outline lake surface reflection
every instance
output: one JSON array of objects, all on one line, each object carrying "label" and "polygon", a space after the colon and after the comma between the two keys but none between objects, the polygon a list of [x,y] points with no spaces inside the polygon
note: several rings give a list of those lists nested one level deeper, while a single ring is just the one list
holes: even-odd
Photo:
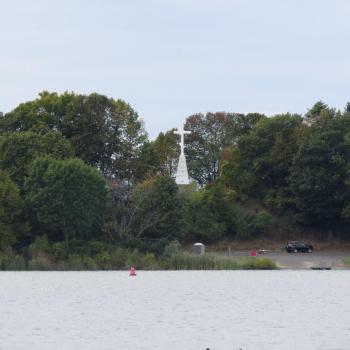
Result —
[{"label": "lake surface reflection", "polygon": [[204,350],[208,347],[212,350],[253,350],[350,349],[350,274],[346,271],[235,271],[149,272],[139,271],[137,278],[129,277],[127,272],[0,272],[0,348],[5,350],[24,349],[46,350],[50,349],[135,350],[147,349],[178,350]]}]

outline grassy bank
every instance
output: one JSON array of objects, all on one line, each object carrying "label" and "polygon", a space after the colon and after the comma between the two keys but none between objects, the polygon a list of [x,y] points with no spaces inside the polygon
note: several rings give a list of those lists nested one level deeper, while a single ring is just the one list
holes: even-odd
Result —
[{"label": "grassy bank", "polygon": [[25,271],[32,271],[36,270],[41,271],[55,271],[110,270],[126,270],[133,266],[142,270],[237,270],[241,269],[250,270],[258,270],[277,269],[276,264],[267,258],[232,258],[208,254],[197,256],[186,253],[179,253],[168,256],[157,257],[153,254],[149,253],[141,253],[136,250],[132,251],[120,248],[114,248],[107,251],[102,251],[90,255],[75,253],[59,258],[52,253],[41,250],[35,251],[35,253],[21,255],[12,251],[8,251],[0,253],[0,270]]},{"label": "grassy bank", "polygon": [[347,257],[345,258],[342,259],[344,265],[350,267],[350,257]]},{"label": "grassy bank", "polygon": [[275,263],[269,259],[265,258],[236,258],[221,256],[210,254],[206,254],[199,256],[184,253],[182,254],[173,255],[168,262],[170,269],[175,270],[238,270],[242,269],[247,270],[267,270],[278,269]]}]

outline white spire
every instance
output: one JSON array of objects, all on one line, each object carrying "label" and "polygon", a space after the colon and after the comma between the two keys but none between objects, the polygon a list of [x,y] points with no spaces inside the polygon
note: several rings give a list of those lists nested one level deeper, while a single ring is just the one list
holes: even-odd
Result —
[{"label": "white spire", "polygon": [[180,135],[181,137],[180,143],[181,149],[176,176],[176,180],[175,180],[178,185],[186,185],[190,184],[187,168],[186,160],[184,150],[185,145],[184,142],[184,136],[185,134],[189,134],[192,132],[184,130],[184,125],[181,126],[181,127],[176,130],[178,131],[174,131],[175,133]]}]

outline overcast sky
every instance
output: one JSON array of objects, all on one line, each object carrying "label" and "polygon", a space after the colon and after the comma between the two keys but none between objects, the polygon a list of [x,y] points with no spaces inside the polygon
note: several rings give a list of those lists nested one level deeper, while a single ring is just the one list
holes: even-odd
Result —
[{"label": "overcast sky", "polygon": [[97,92],[128,101],[144,121],[151,137],[178,125],[189,115],[196,112],[218,111],[241,112],[255,111],[270,114],[286,111],[304,113],[320,98],[330,105],[342,109],[350,98],[350,0],[344,0],[34,0],[0,0],[0,111],[7,112],[21,102],[34,99],[41,90],[62,92],[66,90],[81,93]]}]

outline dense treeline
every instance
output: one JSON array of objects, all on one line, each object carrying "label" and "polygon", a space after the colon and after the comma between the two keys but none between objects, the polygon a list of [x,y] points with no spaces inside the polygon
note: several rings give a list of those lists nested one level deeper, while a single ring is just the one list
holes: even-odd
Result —
[{"label": "dense treeline", "polygon": [[180,244],[195,241],[216,242],[222,239],[251,239],[267,236],[276,239],[292,238],[301,232],[305,235],[317,233],[320,238],[347,237],[348,221],[350,217],[350,104],[342,111],[338,111],[319,101],[304,115],[282,114],[268,117],[262,114],[212,113],[191,115],[186,119],[185,128],[193,132],[186,137],[186,152],[192,185],[178,188],[173,179],[179,152],[177,135],[171,129],[150,142],[139,115],[127,103],[97,94],[83,95],[67,92],[63,94],[44,92],[35,100],[21,104],[9,113],[0,115],[0,250],[7,256],[21,256],[27,259],[58,259],[66,261],[77,255],[111,261],[111,248],[130,252],[137,251],[157,255],[167,254]]}]

